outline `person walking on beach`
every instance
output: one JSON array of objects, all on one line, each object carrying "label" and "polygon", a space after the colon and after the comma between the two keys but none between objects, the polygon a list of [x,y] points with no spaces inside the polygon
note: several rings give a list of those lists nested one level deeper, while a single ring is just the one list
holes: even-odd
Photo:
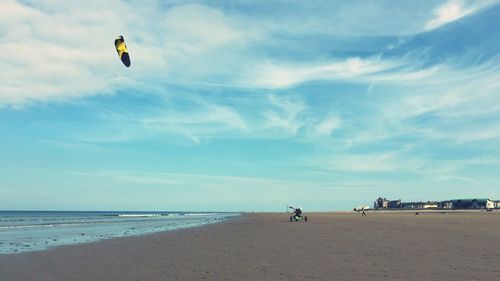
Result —
[{"label": "person walking on beach", "polygon": [[365,211],[364,208],[360,211],[362,211],[362,216],[367,216]]}]

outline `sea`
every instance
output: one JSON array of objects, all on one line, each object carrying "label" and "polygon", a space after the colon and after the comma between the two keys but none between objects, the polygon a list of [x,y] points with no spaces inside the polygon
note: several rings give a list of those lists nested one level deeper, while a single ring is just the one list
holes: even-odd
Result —
[{"label": "sea", "polygon": [[194,227],[224,221],[239,215],[238,213],[186,212],[150,212],[120,211],[22,211],[0,211],[0,254],[11,254],[32,251],[46,250],[57,246],[92,242],[100,240],[122,237],[140,235],[163,231],[169,231],[183,228]]}]

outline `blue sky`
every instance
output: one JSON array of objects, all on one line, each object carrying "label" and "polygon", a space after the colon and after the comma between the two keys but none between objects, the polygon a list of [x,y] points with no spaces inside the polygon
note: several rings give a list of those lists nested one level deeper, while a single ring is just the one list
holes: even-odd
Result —
[{"label": "blue sky", "polygon": [[[370,204],[378,196],[408,200],[440,200],[464,197],[486,197],[500,199],[500,58],[500,1],[262,1],[84,1],[7,1],[0,2],[0,205],[0,209],[78,210],[242,210],[283,211],[286,204],[301,205],[306,210],[345,210],[363,204]],[[119,60],[112,42],[117,35],[124,35],[133,65],[126,69]]]}]

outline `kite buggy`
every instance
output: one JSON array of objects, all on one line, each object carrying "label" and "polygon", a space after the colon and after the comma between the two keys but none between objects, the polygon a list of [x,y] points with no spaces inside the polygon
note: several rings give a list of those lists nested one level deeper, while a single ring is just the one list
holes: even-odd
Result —
[{"label": "kite buggy", "polygon": [[288,208],[293,210],[290,217],[289,216],[289,221],[291,222],[295,221],[296,222],[301,220],[305,220],[303,221],[307,222],[307,216],[303,216],[302,212],[303,213],[301,208],[295,208],[291,206],[288,206]]}]

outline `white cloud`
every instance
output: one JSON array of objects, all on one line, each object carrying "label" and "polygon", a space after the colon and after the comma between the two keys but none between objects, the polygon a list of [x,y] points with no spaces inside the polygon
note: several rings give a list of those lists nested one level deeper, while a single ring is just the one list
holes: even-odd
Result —
[{"label": "white cloud", "polygon": [[[433,75],[443,70],[444,66],[440,65],[436,65],[428,68],[418,69],[411,69],[411,66],[407,69],[400,69],[396,71],[391,71],[385,72],[375,73],[367,78],[372,82],[376,82],[382,84],[416,84],[421,83],[424,79],[428,83],[432,83],[433,79]],[[441,80],[435,79],[436,83],[439,83],[443,81],[441,78]]]},{"label": "white cloud", "polygon": [[220,137],[244,133],[248,130],[248,126],[244,119],[231,107],[204,102],[200,99],[198,100],[191,100],[189,106],[181,110],[168,104],[159,104],[153,108],[146,109],[139,113],[126,111],[105,112],[98,118],[97,125],[81,128],[74,132],[71,138],[88,142],[124,142],[150,138],[175,134],[187,138],[196,144],[201,143],[203,139],[214,137]]},{"label": "white cloud", "polygon": [[[0,105],[22,106],[29,103],[56,100],[65,100],[92,95],[115,93],[118,89],[129,88],[135,85],[146,84],[153,80],[170,81],[189,84],[236,72],[233,65],[222,63],[221,54],[229,56],[238,52],[253,35],[246,29],[224,15],[221,11],[200,4],[173,5],[167,9],[159,7],[161,3],[150,2],[135,6],[128,2],[115,1],[103,3],[98,1],[89,1],[84,5],[62,1],[38,2],[33,6],[14,1],[0,1],[0,61]],[[118,34],[124,35],[131,54],[132,66],[128,69],[121,65],[112,42]],[[214,61],[221,59],[221,63],[214,66]]]},{"label": "white cloud", "polygon": [[[486,64],[467,69],[453,69],[441,66],[429,76],[425,75],[409,82],[405,80],[400,81],[396,79],[386,81],[391,85],[385,85],[386,79],[378,86],[372,96],[382,98],[373,111],[361,116],[356,122],[358,129],[344,139],[346,147],[350,147],[391,140],[403,137],[412,137],[405,141],[416,143],[437,140],[445,140],[453,144],[463,144],[468,142],[493,140],[498,138],[497,129],[491,121],[499,118],[500,114],[497,94],[499,89],[498,81],[500,78],[497,65]],[[383,93],[387,90],[394,94]]]},{"label": "white cloud", "polygon": [[386,61],[376,58],[363,59],[356,57],[351,57],[342,61],[338,61],[326,64],[308,65],[280,63],[276,64],[268,62],[257,67],[252,77],[248,77],[247,81],[251,81],[252,85],[257,87],[272,88],[287,88],[302,83],[310,81],[331,80],[347,80],[357,78],[384,71],[394,68],[396,64],[392,62]]},{"label": "white cloud", "polygon": [[288,134],[295,135],[298,131],[304,124],[300,117],[300,116],[306,109],[305,104],[301,101],[288,99],[288,98],[271,95],[269,99],[272,104],[274,108],[273,109],[269,109],[263,112],[262,115],[265,119],[264,127],[267,128],[284,130]]},{"label": "white cloud", "polygon": [[434,10],[434,18],[425,23],[425,30],[431,30],[469,15],[479,10],[498,1],[494,0],[470,1],[461,0],[450,0],[442,5],[438,7]]},{"label": "white cloud", "polygon": [[322,121],[314,127],[313,134],[314,136],[323,137],[329,137],[336,129],[340,128],[341,124],[342,124],[341,119],[335,116],[331,116],[333,117],[329,117]]},{"label": "white cloud", "polygon": [[[182,201],[178,198],[190,198],[189,205],[193,208],[195,202],[202,203],[206,206],[211,203],[216,203],[215,211],[222,206],[226,207],[235,205],[241,208],[250,208],[263,205],[274,210],[279,209],[287,203],[300,201],[302,205],[308,202],[318,202],[317,194],[335,194],[342,185],[334,186],[320,182],[310,181],[282,180],[262,177],[214,175],[191,173],[152,172],[130,171],[96,171],[94,172],[74,172],[73,175],[84,177],[101,178],[111,186],[120,184],[120,188],[126,188],[128,182],[133,188],[142,190],[155,188],[156,194],[161,193],[160,188],[166,191],[170,190],[169,197]],[[324,201],[332,202],[327,195]]]},{"label": "white cloud", "polygon": [[157,115],[158,116],[140,118],[140,124],[149,131],[157,133],[169,133],[176,132],[186,135],[196,143],[200,143],[200,137],[209,137],[216,132],[219,136],[230,131],[245,132],[248,128],[248,126],[238,113],[231,108],[214,104],[209,104],[198,102],[199,107],[195,110],[183,111],[173,110],[170,112]]},{"label": "white cloud", "polygon": [[490,124],[488,125],[464,126],[465,128],[456,129],[454,125],[449,128],[445,126],[441,125],[435,126],[428,128],[421,128],[419,127],[411,128],[420,138],[424,138],[428,140],[439,140],[450,141],[454,144],[463,145],[468,143],[477,142],[493,141],[500,140],[500,126]]},{"label": "white cloud", "polygon": [[[230,44],[244,44],[250,33],[233,27],[234,23],[224,15],[222,11],[204,6],[199,4],[189,4],[181,6],[176,6],[166,12],[165,19],[162,24],[164,29],[165,35],[163,36],[164,44],[173,51],[180,52],[184,52],[191,55],[197,55],[211,49]],[[172,38],[176,39],[173,42]]]},{"label": "white cloud", "polygon": [[[408,187],[414,183],[422,188],[427,185],[436,186],[446,184],[459,182],[468,185],[472,184],[476,185],[487,185],[488,178],[480,179],[476,178],[467,172],[473,166],[486,166],[499,165],[500,162],[494,158],[474,157],[458,159],[434,159],[422,156],[412,151],[413,147],[401,150],[388,152],[371,152],[362,154],[344,153],[327,154],[322,156],[309,159],[304,162],[309,169],[322,171],[327,174],[334,174],[336,178],[343,175],[351,181],[355,181],[361,178],[368,181],[373,176],[375,182],[387,181],[388,182],[399,183],[399,187],[404,186]],[[349,179],[346,175],[350,175]]]},{"label": "white cloud", "polygon": [[[376,56],[366,58],[352,57],[321,62],[300,62],[285,59],[265,62],[268,52],[255,51],[265,44],[284,43],[276,39],[276,33],[301,34],[305,30],[324,35],[325,20],[311,17],[307,22],[284,27],[291,21],[296,21],[292,11],[263,20],[258,16],[238,11],[231,11],[199,4],[165,4],[161,2],[147,2],[139,6],[126,2],[116,1],[110,2],[88,1],[84,6],[65,1],[41,1],[32,6],[11,0],[0,2],[0,61],[0,105],[23,105],[33,102],[70,99],[105,93],[112,94],[123,88],[143,87],[152,83],[165,83],[185,85],[215,85],[220,87],[267,88],[277,89],[291,87],[311,81],[342,81],[392,83],[396,81],[413,81],[435,74],[436,68],[399,70],[408,62],[401,60],[385,60]],[[355,34],[360,27],[358,23],[352,21],[351,11],[364,7],[359,13],[370,19],[385,10],[384,6],[392,3],[370,4],[376,13],[365,7],[367,3],[333,4],[338,13],[347,13],[349,19],[343,17],[339,27],[340,33]],[[485,1],[471,4],[451,1],[441,9],[436,9],[436,17],[441,22],[471,13],[494,1]],[[131,52],[132,67],[126,70],[119,62],[112,42],[117,34],[124,34]],[[323,10],[315,6],[297,4],[309,15],[315,15]]]},{"label": "white cloud", "polygon": [[398,152],[386,152],[384,153],[376,153],[360,155],[351,154],[337,155],[333,156],[329,159],[321,161],[324,168],[331,170],[338,171],[363,172],[399,172],[410,169],[414,169],[418,164],[414,162],[410,164],[407,160],[403,161]]},{"label": "white cloud", "polygon": [[[31,102],[72,98],[97,93],[109,93],[112,88],[117,87],[123,82],[122,76],[115,65],[117,57],[112,48],[112,42],[115,36],[106,32],[106,24],[100,26],[96,23],[84,24],[81,16],[87,14],[102,15],[107,9],[93,9],[84,4],[78,11],[72,10],[50,13],[12,1],[2,1],[0,5],[1,16],[0,25],[3,31],[0,37],[0,60],[3,62],[0,67],[0,104],[22,105]],[[118,22],[118,17],[107,18],[108,26]]]},{"label": "white cloud", "polygon": [[441,75],[439,78],[435,78],[436,74],[448,71],[452,71],[445,65],[441,64],[423,68],[414,67],[415,62],[405,57],[397,59],[382,59],[379,55],[367,58],[350,57],[340,61],[318,64],[300,64],[288,62],[266,63],[256,66],[255,71],[247,74],[243,81],[238,81],[239,84],[257,88],[284,89],[291,88],[300,84],[315,81],[339,81],[355,83],[371,83],[391,85],[418,84],[424,81],[428,84],[436,83],[438,84],[455,78],[446,78]]},{"label": "white cloud", "polygon": [[[396,36],[413,34],[421,32],[423,23],[427,20],[427,14],[436,1],[414,1],[396,2],[388,0],[372,1],[354,0],[350,1],[298,1],[288,2],[284,1],[272,2],[279,8],[273,9],[278,12],[271,14],[278,20],[272,20],[267,12],[254,24],[261,25],[277,34],[292,33],[297,35],[312,34],[349,36]],[[267,3],[263,3],[267,7],[271,6]]]}]

